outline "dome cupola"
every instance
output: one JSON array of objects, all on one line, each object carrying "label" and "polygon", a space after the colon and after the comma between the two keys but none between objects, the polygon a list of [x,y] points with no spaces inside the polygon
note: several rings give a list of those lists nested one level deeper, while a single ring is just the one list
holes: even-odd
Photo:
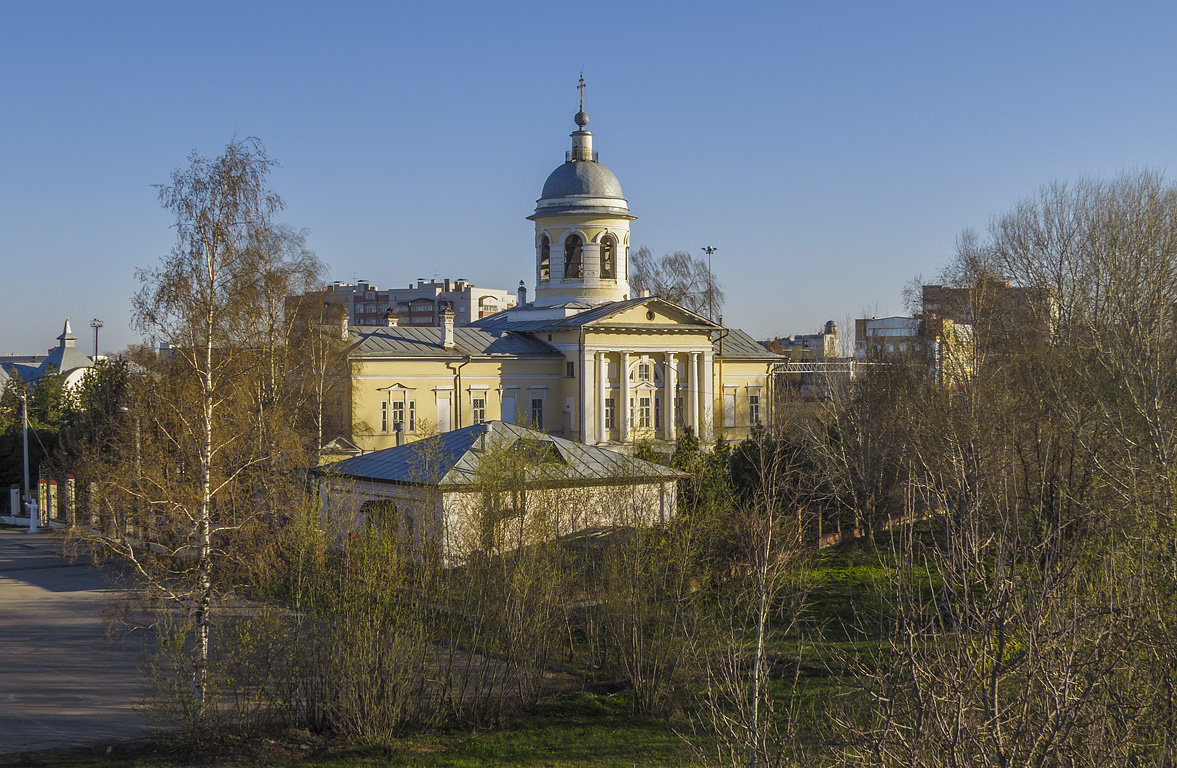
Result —
[{"label": "dome cupola", "polygon": [[629,222],[636,218],[630,212],[619,181],[612,171],[600,163],[593,147],[593,133],[587,130],[589,118],[583,107],[584,76],[579,82],[580,108],[573,118],[578,130],[570,134],[573,148],[565,154],[565,161],[548,176],[533,214],[528,218],[536,224],[536,259],[537,267],[536,304],[541,306],[573,302],[594,304],[629,298],[628,270]]}]

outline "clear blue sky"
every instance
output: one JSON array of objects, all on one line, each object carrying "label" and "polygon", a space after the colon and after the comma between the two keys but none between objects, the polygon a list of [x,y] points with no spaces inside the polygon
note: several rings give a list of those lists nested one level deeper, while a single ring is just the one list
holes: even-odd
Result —
[{"label": "clear blue sky", "polygon": [[139,338],[129,323],[136,267],[154,264],[175,241],[155,190],[193,149],[213,156],[234,136],[259,136],[282,166],[271,180],[288,205],[282,220],[309,230],[311,246],[330,267],[330,278],[396,285],[435,275],[506,288],[534,280],[531,213],[546,175],[564,159],[581,68],[600,159],[618,175],[634,213],[633,242],[660,252],[716,245],[715,271],[729,293],[725,321],[758,336],[814,331],[824,320],[903,312],[899,291],[917,272],[932,279],[947,260],[962,228],[979,228],[1045,182],[1148,168],[1166,172],[1177,154],[1177,3],[639,3],[145,2],[69,3],[0,1],[0,354],[45,352],[68,314],[88,351],[91,317],[103,317],[102,351],[120,349]]}]

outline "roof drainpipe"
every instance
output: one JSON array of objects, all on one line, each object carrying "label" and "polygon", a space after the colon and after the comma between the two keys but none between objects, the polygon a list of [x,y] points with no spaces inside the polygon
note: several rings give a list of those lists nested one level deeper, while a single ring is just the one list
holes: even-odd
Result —
[{"label": "roof drainpipe", "polygon": [[[456,428],[462,428],[462,402],[461,369],[466,365],[470,363],[472,359],[471,355],[466,355],[461,362],[454,367],[454,384],[455,400],[454,404],[456,423]],[[446,363],[447,368],[455,363]]]},{"label": "roof drainpipe", "polygon": [[[718,317],[718,324],[720,327],[718,338],[715,340],[718,347],[717,353],[713,355],[716,368],[716,373],[718,380],[718,392],[721,399],[724,393],[723,380],[723,340],[730,334],[730,330],[723,327],[723,319],[722,315]],[[715,429],[721,436],[723,433],[721,425]],[[722,425],[722,417],[719,422]]]}]

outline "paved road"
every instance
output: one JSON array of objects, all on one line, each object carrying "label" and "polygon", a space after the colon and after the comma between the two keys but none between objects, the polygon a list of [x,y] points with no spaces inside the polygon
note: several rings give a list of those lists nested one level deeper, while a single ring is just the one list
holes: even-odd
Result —
[{"label": "paved road", "polygon": [[136,710],[143,697],[142,678],[143,641],[140,635],[117,636],[108,643],[102,610],[117,588],[87,563],[72,563],[58,555],[61,537],[47,534],[33,535],[11,529],[0,529],[0,754],[85,744],[142,736],[151,731],[144,715]]}]

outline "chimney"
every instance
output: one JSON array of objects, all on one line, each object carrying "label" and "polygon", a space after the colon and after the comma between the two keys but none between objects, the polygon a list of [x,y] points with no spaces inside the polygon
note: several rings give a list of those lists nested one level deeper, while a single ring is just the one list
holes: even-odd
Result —
[{"label": "chimney", "polygon": [[449,278],[445,278],[444,281],[444,292],[448,294],[451,290],[451,282]]},{"label": "chimney", "polygon": [[404,423],[398,422],[394,424],[395,440],[395,445],[400,446],[404,445]]},{"label": "chimney", "polygon": [[442,324],[442,346],[446,349],[453,349],[455,345],[454,342],[454,314],[453,310],[447,307],[442,314],[443,321]]},{"label": "chimney", "polygon": [[388,327],[398,327],[398,318],[395,312],[390,308],[385,312],[385,322]]},{"label": "chimney", "polygon": [[520,280],[517,292],[517,305],[522,306],[526,304],[526,300],[527,290],[524,281]]},{"label": "chimney", "polygon": [[345,310],[340,317],[340,339],[346,341],[349,337],[349,316]]}]

